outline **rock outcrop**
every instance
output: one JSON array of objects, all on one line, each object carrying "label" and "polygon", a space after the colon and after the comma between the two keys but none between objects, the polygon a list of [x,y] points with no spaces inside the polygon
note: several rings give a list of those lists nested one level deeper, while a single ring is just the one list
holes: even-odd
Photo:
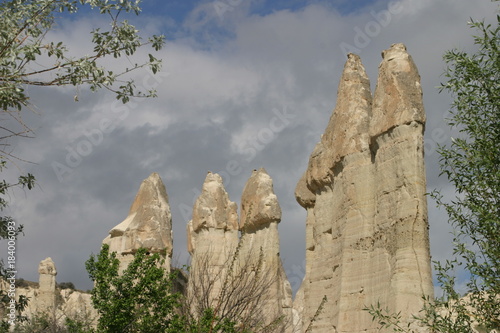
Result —
[{"label": "rock outcrop", "polygon": [[165,261],[164,266],[169,273],[173,248],[172,231],[172,222],[167,192],[163,183],[160,177],[157,173],[153,173],[141,183],[139,190],[130,208],[127,218],[122,222],[110,230],[108,237],[103,240],[103,244],[108,244],[111,252],[117,252],[117,257],[120,261],[120,272],[124,270],[133,259],[135,252],[140,248],[146,248],[152,253],[159,253]]},{"label": "rock outcrop", "polygon": [[299,312],[305,329],[326,295],[328,300],[321,313],[313,323],[313,332],[376,332],[375,326],[370,315],[361,309],[377,302],[395,312],[400,312],[404,323],[422,308],[421,296],[433,294],[430,265],[423,141],[425,118],[419,74],[404,45],[396,44],[384,52],[375,93],[372,99],[369,80],[358,56],[350,54],[344,68],[337,93],[337,103],[324,134],[311,155],[307,171],[298,183],[296,190],[297,201],[307,210],[306,241],[306,273],[294,307]]},{"label": "rock outcrop", "polygon": [[[97,311],[93,308],[90,294],[78,290],[57,288],[56,277],[57,273],[55,265],[51,258],[47,258],[39,263],[39,283],[23,281],[16,288],[16,296],[18,300],[20,296],[28,297],[29,301],[27,307],[23,313],[23,315],[29,318],[41,317],[46,319],[49,323],[53,322],[62,327],[65,323],[66,318],[89,324],[95,327],[98,316]],[[3,281],[0,281],[1,286]]]},{"label": "rock outcrop", "polygon": [[292,318],[292,291],[281,262],[280,255],[280,246],[278,230],[278,224],[281,220],[281,209],[273,189],[273,183],[271,178],[263,168],[254,171],[244,187],[241,202],[241,243],[240,256],[247,263],[259,268],[258,276],[261,280],[260,285],[265,291],[259,305],[267,324],[278,318],[283,318],[282,325],[287,332],[291,332],[293,327]]},{"label": "rock outcrop", "polygon": [[57,273],[55,265],[52,259],[49,257],[40,262],[38,270],[39,276],[39,285],[37,301],[37,311],[41,313],[45,313],[53,317],[55,313],[54,312],[56,308],[56,277]]},{"label": "rock outcrop", "polygon": [[[178,289],[188,294],[182,310],[199,319],[210,307],[218,317],[237,321],[240,328],[261,331],[270,324],[273,332],[370,333],[380,332],[365,308],[377,304],[393,313],[400,313],[402,325],[409,324],[414,331],[421,331],[412,320],[412,315],[418,313],[422,306],[422,296],[433,296],[430,262],[423,141],[425,118],[419,74],[404,45],[396,43],[383,53],[375,93],[371,94],[370,83],[359,57],[349,53],[338,88],[337,103],[324,134],[312,153],[308,165],[295,190],[296,200],[307,210],[306,231],[306,270],[304,280],[292,305],[292,292],[281,262],[278,226],[281,220],[281,209],[273,189],[273,181],[264,169],[254,170],[244,188],[241,199],[241,216],[238,220],[237,205],[231,201],[218,174],[208,172],[200,195],[194,203],[192,220],[187,223],[188,247],[191,258],[189,276],[177,281]],[[120,272],[126,268],[140,247],[159,254],[165,259],[164,269],[169,273],[172,250],[172,222],[166,190],[158,174],[152,173],[141,185],[126,219],[111,230],[104,241],[120,260]],[[38,288],[18,288],[18,295],[31,297],[27,315],[46,313],[59,321],[65,318],[90,319],[94,324],[98,314],[92,307],[89,294],[56,288],[56,270],[51,258],[46,258],[39,265],[40,281]],[[5,281],[0,281],[0,287],[5,288]]]},{"label": "rock outcrop", "polygon": [[292,325],[292,300],[291,289],[283,269],[279,255],[279,245],[278,224],[281,219],[281,210],[273,190],[273,182],[263,168],[253,172],[244,189],[241,201],[241,218],[238,224],[237,205],[231,201],[223,186],[222,179],[218,174],[208,173],[199,196],[194,204],[192,220],[188,224],[188,247],[192,257],[188,286],[189,307],[194,316],[200,316],[207,307],[214,309],[220,316],[230,318],[255,329],[260,329],[272,323],[279,328],[275,331],[290,332]]},{"label": "rock outcrop", "polygon": [[225,301],[222,288],[227,287],[228,270],[238,244],[238,225],[237,204],[229,200],[229,196],[224,188],[222,178],[217,174],[209,172],[203,184],[201,194],[194,203],[192,220],[188,222],[187,232],[188,236],[188,249],[191,255],[191,261],[190,276],[188,282],[188,299],[192,301],[191,308],[195,316],[201,315],[202,309],[207,305],[215,309],[219,303]]}]

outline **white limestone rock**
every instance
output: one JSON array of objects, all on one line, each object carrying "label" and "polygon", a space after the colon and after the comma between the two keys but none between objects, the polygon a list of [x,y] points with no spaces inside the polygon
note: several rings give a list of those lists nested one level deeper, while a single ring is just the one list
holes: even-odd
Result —
[{"label": "white limestone rock", "polygon": [[120,263],[120,271],[123,271],[133,259],[135,252],[140,248],[145,248],[152,253],[159,253],[165,260],[164,268],[170,271],[170,264],[173,246],[172,235],[172,222],[168,198],[165,187],[160,177],[157,173],[152,173],[149,177],[142,182],[134,201],[125,220],[110,230],[108,237],[103,240],[103,244],[108,244],[111,252],[117,252]]},{"label": "white limestone rock", "polygon": [[52,259],[49,257],[40,262],[38,270],[39,274],[39,286],[37,300],[36,299],[37,307],[37,311],[40,313],[46,313],[47,315],[54,316],[54,312],[56,307],[56,279],[57,271],[54,263]]},{"label": "white limestone rock", "polygon": [[423,144],[423,133],[425,118],[418,72],[403,44],[395,44],[388,50],[384,51],[375,93],[372,101],[368,79],[358,56],[349,55],[339,86],[337,103],[324,134],[311,155],[305,178],[300,180],[296,192],[297,201],[307,209],[306,244],[306,274],[294,309],[301,314],[304,331],[326,294],[328,302],[313,324],[313,332],[376,332],[376,324],[363,308],[378,302],[395,313],[401,311],[403,326],[422,307],[422,296],[433,296],[430,265]]},{"label": "white limestone rock", "polygon": [[188,240],[188,250],[191,255],[191,264],[187,290],[188,298],[191,302],[191,311],[193,316],[197,317],[202,315],[202,310],[209,304],[214,310],[219,302],[222,288],[226,285],[228,269],[238,244],[238,225],[237,204],[231,201],[224,187],[222,178],[218,174],[209,172],[203,184],[201,194],[194,203],[192,220],[188,222],[187,228]]},{"label": "white limestone rock", "polygon": [[244,187],[241,202],[241,228],[242,232],[240,256],[243,260],[261,268],[263,279],[262,285],[268,287],[261,305],[262,314],[265,322],[270,323],[277,318],[283,317],[282,329],[288,332],[293,331],[292,294],[291,287],[283,268],[280,256],[278,225],[281,219],[281,209],[273,189],[273,183],[271,178],[263,168],[254,171]]}]

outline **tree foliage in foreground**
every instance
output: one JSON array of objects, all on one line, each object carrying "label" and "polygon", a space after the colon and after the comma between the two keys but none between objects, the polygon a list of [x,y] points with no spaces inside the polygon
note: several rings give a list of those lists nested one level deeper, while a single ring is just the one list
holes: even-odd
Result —
[{"label": "tree foliage in foreground", "polygon": [[163,266],[163,261],[157,253],[149,255],[146,249],[140,249],[134,254],[134,259],[123,272],[119,274],[119,262],[114,251],[110,253],[108,245],[103,245],[100,253],[96,256],[92,255],[86,263],[86,267],[90,277],[94,282],[94,288],[91,293],[93,306],[99,313],[97,332],[108,333],[195,333],[212,332],[229,333],[244,332],[236,329],[236,323],[228,318],[220,318],[213,309],[207,308],[196,318],[186,315],[183,310],[187,301],[180,292],[174,292],[173,287],[177,273],[167,274]]},{"label": "tree foliage in foreground", "polygon": [[[477,31],[474,41],[478,49],[476,53],[470,54],[462,51],[452,50],[443,55],[448,66],[445,73],[448,80],[441,89],[450,93],[454,98],[448,124],[460,132],[460,137],[452,140],[450,147],[441,147],[439,151],[441,157],[440,164],[442,173],[454,187],[457,193],[454,199],[448,202],[437,191],[432,194],[439,206],[446,208],[450,222],[456,230],[454,241],[454,254],[457,259],[442,266],[437,264],[438,276],[448,300],[453,300],[458,317],[469,318],[488,330],[500,328],[500,84],[500,16],[497,16],[496,26],[480,22],[471,21],[470,25]],[[468,274],[467,291],[470,305],[464,307],[455,286],[455,278],[450,274],[456,266],[463,267]],[[462,327],[454,328],[456,332],[462,332],[471,327],[469,322],[465,318]]]},{"label": "tree foliage in foreground", "polygon": [[95,283],[92,293],[92,302],[99,315],[98,332],[142,332],[146,333],[179,332],[179,320],[174,310],[179,306],[179,295],[172,292],[172,285],[173,277],[166,274],[165,270],[162,266],[163,263],[158,254],[148,255],[146,249],[139,249],[135,255],[133,260],[123,272],[119,275],[119,261],[114,252],[110,253],[108,245],[103,245],[101,252],[96,256],[92,256],[85,264],[90,277]]},{"label": "tree foliage in foreground", "polygon": [[[453,243],[455,259],[443,263],[435,262],[438,280],[444,292],[442,297],[427,302],[417,320],[433,332],[470,333],[474,329],[480,332],[489,332],[495,329],[500,331],[500,83],[500,16],[497,15],[496,26],[471,20],[470,25],[478,33],[473,37],[477,52],[471,53],[452,49],[443,55],[447,66],[444,74],[448,81],[441,86],[441,91],[449,92],[454,98],[451,108],[448,125],[459,132],[459,137],[453,140],[449,146],[443,146],[439,148],[441,175],[445,176],[456,191],[456,196],[450,201],[443,197],[439,191],[434,191],[431,195],[448,213],[449,221],[456,231]],[[400,332],[412,331],[400,325],[399,317],[373,305],[369,310],[382,326]],[[464,270],[467,277],[465,295],[457,290],[456,277],[453,273],[457,270]]]},{"label": "tree foliage in foreground", "polygon": [[[129,75],[132,71],[142,68],[148,68],[154,75],[160,68],[161,62],[150,53],[147,59],[139,63],[125,62],[130,64],[114,71],[106,68],[103,61],[107,59],[115,59],[134,55],[138,49],[150,44],[153,50],[158,51],[164,43],[164,36],[142,37],[137,29],[126,20],[119,20],[120,15],[136,15],[140,13],[140,1],[130,0],[5,0],[0,3],[0,172],[5,172],[8,163],[21,159],[13,154],[10,139],[17,137],[32,137],[32,131],[23,120],[22,113],[27,109],[33,109],[35,102],[31,100],[27,92],[29,86],[45,87],[66,86],[74,86],[77,91],[80,86],[88,86],[93,92],[103,88],[112,92],[120,100],[125,103],[133,96],[150,97],[155,96],[155,91],[137,91],[134,82]],[[48,39],[49,33],[57,28],[57,22],[64,14],[69,18],[84,7],[90,7],[94,13],[102,14],[109,19],[108,29],[97,28],[90,32],[93,47],[84,54],[75,56],[62,41]],[[16,187],[31,190],[35,183],[34,175],[28,174],[19,176],[15,181],[6,180],[5,173],[0,182],[0,211],[4,211],[8,203],[9,190]],[[0,238],[9,241],[11,237],[16,238],[23,230],[22,224],[16,224],[12,217],[3,215],[0,219]],[[10,297],[3,289],[0,293],[0,307],[7,307]],[[7,272],[4,263],[0,261],[0,279],[6,277]],[[1,327],[7,327],[7,322],[2,318]],[[78,101],[78,92],[74,98]],[[26,304],[21,301],[18,305]]]}]

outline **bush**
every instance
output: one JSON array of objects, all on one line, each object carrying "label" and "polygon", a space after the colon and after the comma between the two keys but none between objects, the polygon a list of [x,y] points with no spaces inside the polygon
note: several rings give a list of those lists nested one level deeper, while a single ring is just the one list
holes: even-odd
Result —
[{"label": "bush", "polygon": [[75,290],[75,287],[73,283],[71,282],[62,282],[58,284],[57,283],[57,287],[60,289],[68,289]]}]

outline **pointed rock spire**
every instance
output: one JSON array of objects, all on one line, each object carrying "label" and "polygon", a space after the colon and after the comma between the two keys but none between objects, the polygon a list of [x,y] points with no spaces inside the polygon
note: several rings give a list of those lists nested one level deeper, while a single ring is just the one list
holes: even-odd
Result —
[{"label": "pointed rock spire", "polygon": [[324,134],[311,155],[307,172],[307,184],[313,191],[331,182],[333,170],[336,164],[341,161],[344,156],[357,152],[368,149],[369,145],[368,132],[371,112],[372,98],[369,79],[359,57],[349,53],[338,88],[337,97],[337,102]]},{"label": "pointed rock spire", "polygon": [[52,259],[49,257],[40,262],[38,270],[39,276],[39,293],[36,301],[37,305],[37,310],[40,313],[45,313],[53,317],[55,313],[56,307],[56,279],[57,271],[54,263]]},{"label": "pointed rock spire", "polygon": [[240,255],[246,264],[261,268],[262,281],[260,283],[265,290],[265,295],[262,300],[260,308],[264,322],[268,324],[281,317],[284,331],[290,331],[292,322],[292,296],[291,287],[286,275],[279,255],[280,251],[278,227],[282,212],[273,189],[273,181],[264,168],[253,171],[244,188],[241,200],[241,229],[242,233]]},{"label": "pointed rock spire", "polygon": [[417,68],[411,57],[407,52],[404,43],[393,44],[389,49],[382,51],[383,59],[379,66],[379,73],[374,97],[373,112],[371,123],[370,136],[375,137],[399,125],[408,124],[414,121],[419,123],[424,124],[426,119],[422,97],[422,91],[420,83],[420,76]]},{"label": "pointed rock spire", "polygon": [[[203,185],[201,193],[195,202],[193,209],[193,213],[192,220],[188,222],[187,230],[188,236],[188,250],[192,255],[198,242],[205,243],[202,239],[196,240],[197,235],[203,230],[214,229],[219,229],[223,231],[232,231],[233,236],[229,237],[234,239],[229,241],[231,248],[235,247],[237,242],[238,221],[237,208],[237,204],[229,200],[229,196],[224,187],[222,177],[215,173],[208,172]],[[207,239],[206,245],[215,247],[220,246],[225,247],[225,244],[217,244]]]},{"label": "pointed rock spire", "polygon": [[257,229],[264,226],[268,225],[273,222],[279,222],[281,219],[281,209],[273,189],[273,183],[271,178],[263,168],[258,170],[254,170],[251,176],[247,182],[244,188],[241,201],[241,229],[245,232]]},{"label": "pointed rock spire", "polygon": [[400,313],[402,324],[412,323],[413,317],[422,307],[421,295],[433,296],[430,266],[423,146],[423,132],[425,119],[419,75],[416,67],[403,44],[395,44],[383,52],[375,94],[372,101],[368,79],[358,57],[350,54],[344,69],[337,96],[337,104],[324,134],[311,155],[305,177],[300,180],[296,189],[296,199],[307,211],[306,236],[306,274],[294,307],[305,323],[310,321],[325,294],[329,304],[315,321],[315,332],[331,332],[333,326],[337,332],[376,331],[372,319],[362,308],[368,304],[380,303],[395,313]]},{"label": "pointed rock spire", "polygon": [[193,209],[193,215],[187,226],[188,242],[188,250],[191,255],[191,264],[187,289],[187,296],[191,301],[191,314],[196,317],[203,315],[203,310],[207,305],[215,309],[219,303],[222,290],[229,287],[224,284],[228,277],[228,270],[238,243],[238,220],[236,203],[230,201],[229,196],[224,187],[222,178],[218,174],[209,172],[205,179],[201,193],[195,202]]},{"label": "pointed rock spire", "polygon": [[202,192],[194,204],[192,224],[194,232],[202,228],[212,228],[219,229],[238,230],[237,204],[229,200],[229,197],[223,185],[223,182],[221,176],[215,173],[208,172],[202,188]]},{"label": "pointed rock spire", "polygon": [[121,261],[120,270],[124,269],[133,257],[133,254],[140,248],[146,248],[153,253],[159,253],[165,256],[166,261],[165,266],[170,266],[170,260],[172,253],[172,223],[168,197],[165,187],[160,177],[157,173],[153,173],[141,183],[139,190],[125,220],[110,230],[109,235],[102,243],[110,245],[110,251],[117,252]]}]

